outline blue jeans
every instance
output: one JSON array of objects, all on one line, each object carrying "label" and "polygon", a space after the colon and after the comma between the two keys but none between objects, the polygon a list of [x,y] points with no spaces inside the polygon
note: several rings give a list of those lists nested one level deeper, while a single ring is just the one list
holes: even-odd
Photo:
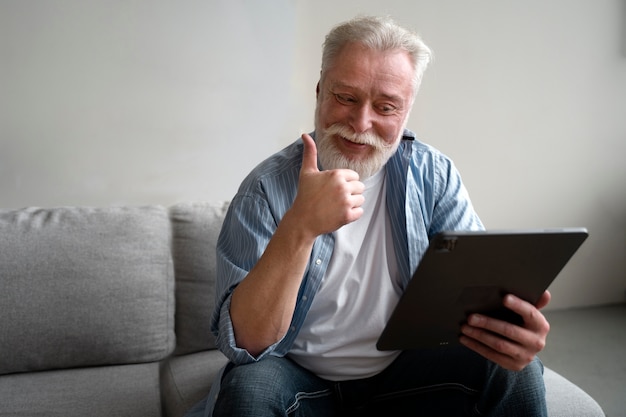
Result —
[{"label": "blue jeans", "polygon": [[213,416],[289,416],[293,417],[316,416],[436,416],[547,416],[543,378],[543,364],[537,359],[520,372],[508,371],[490,362],[464,347],[450,347],[430,350],[404,351],[385,371],[368,379],[337,382],[322,379],[302,368],[287,358],[270,357],[256,363],[232,367],[224,374],[221,390],[216,403]]}]

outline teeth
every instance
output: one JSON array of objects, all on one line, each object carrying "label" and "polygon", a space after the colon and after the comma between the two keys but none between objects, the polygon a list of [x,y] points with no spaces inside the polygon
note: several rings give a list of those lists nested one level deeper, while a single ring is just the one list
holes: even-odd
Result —
[{"label": "teeth", "polygon": [[362,144],[364,143],[357,141],[356,141],[352,139],[344,137],[344,139],[351,142],[352,143],[361,145]]}]

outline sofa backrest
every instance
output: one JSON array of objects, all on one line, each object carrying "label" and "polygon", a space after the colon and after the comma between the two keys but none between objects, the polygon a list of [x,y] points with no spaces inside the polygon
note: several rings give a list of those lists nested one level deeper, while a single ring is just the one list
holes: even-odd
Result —
[{"label": "sofa backrest", "polygon": [[175,318],[177,342],[175,354],[181,355],[215,348],[215,340],[210,330],[211,318],[215,303],[214,294],[216,271],[215,249],[218,236],[228,207],[228,203],[190,203],[173,205],[170,209],[170,217],[172,225],[172,251],[174,262],[176,281],[176,313]]},{"label": "sofa backrest", "polygon": [[170,248],[171,234],[168,210],[162,206],[115,208],[73,208],[0,210],[0,352],[0,374],[73,367],[147,362],[164,359],[173,351],[175,345],[174,324],[174,275]]}]

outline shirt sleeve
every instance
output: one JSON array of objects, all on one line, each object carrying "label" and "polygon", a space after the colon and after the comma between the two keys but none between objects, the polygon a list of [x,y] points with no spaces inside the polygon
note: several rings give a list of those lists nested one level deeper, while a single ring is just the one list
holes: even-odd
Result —
[{"label": "shirt sleeve", "polygon": [[261,256],[276,228],[276,221],[271,215],[267,205],[260,197],[252,195],[238,195],[233,200],[225,217],[217,244],[217,274],[215,299],[216,303],[212,318],[212,331],[215,335],[218,349],[222,351],[230,361],[236,364],[248,363],[260,360],[272,352],[277,344],[268,347],[261,355],[254,357],[247,350],[237,347],[230,312],[230,305],[233,291],[236,287],[246,276]]}]

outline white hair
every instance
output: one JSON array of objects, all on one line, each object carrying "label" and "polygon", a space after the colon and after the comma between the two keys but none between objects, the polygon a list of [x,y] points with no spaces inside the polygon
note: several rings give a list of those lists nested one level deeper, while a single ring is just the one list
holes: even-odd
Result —
[{"label": "white hair", "polygon": [[413,86],[413,97],[414,99],[421,83],[423,75],[432,57],[432,52],[417,34],[398,25],[389,17],[382,17],[362,16],[340,24],[334,27],[326,37],[323,47],[322,62],[322,77],[345,45],[349,43],[360,43],[371,49],[382,51],[386,51],[399,49],[407,52],[411,59],[414,71]]}]

